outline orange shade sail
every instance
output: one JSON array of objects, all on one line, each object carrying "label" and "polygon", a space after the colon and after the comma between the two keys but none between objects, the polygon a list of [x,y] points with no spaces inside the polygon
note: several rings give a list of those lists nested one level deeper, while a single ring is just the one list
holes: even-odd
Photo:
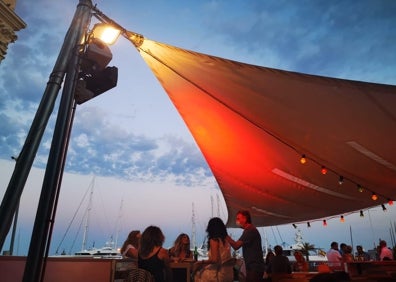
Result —
[{"label": "orange shade sail", "polygon": [[[213,173],[225,199],[229,215],[228,226],[233,228],[235,213],[242,208],[250,210],[255,226],[266,226],[313,220],[360,210],[384,203],[396,198],[396,86],[345,80],[297,73],[246,64],[187,50],[146,39],[137,49],[167,93],[191,132]],[[374,202],[371,197],[374,192],[379,199]],[[303,165],[300,160],[303,155],[306,161]],[[362,192],[358,191],[357,186],[364,188]]]}]

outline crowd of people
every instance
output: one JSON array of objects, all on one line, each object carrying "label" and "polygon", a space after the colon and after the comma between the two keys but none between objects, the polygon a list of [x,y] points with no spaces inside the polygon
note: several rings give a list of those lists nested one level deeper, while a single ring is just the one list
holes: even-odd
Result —
[{"label": "crowd of people", "polygon": [[357,254],[353,255],[353,250],[351,246],[344,243],[339,244],[336,242],[332,242],[330,246],[330,250],[326,254],[329,266],[331,270],[336,271],[343,271],[344,269],[345,263],[355,261],[362,261],[379,260],[377,261],[395,260],[391,249],[387,247],[387,244],[385,240],[380,240],[379,244],[377,248],[376,257],[372,259],[368,253],[364,251],[361,245],[356,245],[356,253]]},{"label": "crowd of people", "polygon": [[[250,213],[245,210],[240,210],[236,216],[236,224],[242,228],[243,232],[239,239],[235,240],[230,237],[227,232],[227,228],[221,218],[217,217],[211,218],[208,223],[206,230],[208,241],[208,250],[207,259],[195,261],[193,267],[193,276],[195,282],[205,281],[230,282],[234,281],[234,268],[236,260],[232,255],[232,249],[237,250],[242,248],[244,260],[244,266],[241,270],[246,277],[246,281],[256,282],[257,281],[262,281],[264,273],[265,267],[263,256],[261,237],[259,232],[256,227],[252,224]],[[141,234],[139,230],[131,231],[124,243],[121,249],[122,255],[127,258],[132,258],[138,268],[148,271],[157,282],[182,281],[177,272],[172,272],[170,268],[170,263],[193,259],[193,253],[191,249],[189,236],[182,232],[176,239],[173,246],[169,250],[163,247],[165,237],[160,228],[156,226],[149,226]]]},{"label": "crowd of people", "polygon": [[[138,230],[131,231],[121,248],[121,252],[124,257],[133,259],[138,269],[143,269],[150,273],[156,282],[184,281],[183,275],[171,270],[170,262],[194,261],[192,274],[195,282],[209,281],[224,282],[234,282],[234,269],[236,260],[232,255],[232,249],[237,250],[241,248],[244,263],[239,270],[243,274],[245,281],[253,282],[271,280],[272,275],[285,274],[290,274],[294,271],[308,271],[308,265],[302,253],[297,251],[294,254],[296,261],[293,266],[287,256],[283,255],[283,250],[280,245],[274,246],[274,252],[269,251],[264,261],[261,237],[259,232],[252,222],[250,212],[241,209],[236,215],[236,225],[243,229],[242,235],[236,241],[229,236],[225,225],[221,218],[215,217],[209,220],[206,230],[208,241],[208,250],[207,259],[198,261],[194,259],[193,251],[191,250],[190,239],[187,234],[181,233],[174,242],[173,246],[169,250],[163,247],[165,237],[160,228],[156,226],[149,226],[142,233]],[[352,247],[344,243],[340,243],[340,249],[337,242],[332,242],[330,250],[326,254],[329,268],[333,271],[343,271],[345,262],[371,260],[370,256],[360,245],[356,246],[356,252],[354,256]],[[394,260],[393,254],[384,240],[381,240],[378,247],[378,260]]]}]

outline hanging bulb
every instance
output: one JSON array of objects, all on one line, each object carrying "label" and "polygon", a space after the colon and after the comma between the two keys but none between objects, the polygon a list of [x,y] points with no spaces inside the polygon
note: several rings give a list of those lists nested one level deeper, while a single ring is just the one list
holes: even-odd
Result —
[{"label": "hanging bulb", "polygon": [[311,227],[310,222],[307,222],[307,227],[310,228]]},{"label": "hanging bulb", "polygon": [[344,217],[345,216],[341,215],[340,220],[340,222],[344,223],[345,221]]},{"label": "hanging bulb", "polygon": [[342,176],[340,176],[339,179],[338,183],[340,184],[338,185],[342,185],[344,181],[344,177]]},{"label": "hanging bulb", "polygon": [[360,217],[364,217],[364,214],[362,210],[360,210]]},{"label": "hanging bulb", "polygon": [[307,160],[306,161],[306,157],[305,154],[303,154],[300,159],[300,163],[303,164],[305,164]]},{"label": "hanging bulb", "polygon": [[378,198],[378,196],[373,192],[371,197],[372,199],[372,200],[376,201]]},{"label": "hanging bulb", "polygon": [[323,226],[327,226],[327,224],[326,220],[323,220]]},{"label": "hanging bulb", "polygon": [[389,199],[388,200],[388,205],[391,205],[389,206],[393,205],[393,200]]},{"label": "hanging bulb", "polygon": [[358,192],[363,192],[363,187],[361,185],[357,185]]},{"label": "hanging bulb", "polygon": [[381,205],[384,212],[385,211],[387,210],[384,204]]},{"label": "hanging bulb", "polygon": [[325,166],[322,166],[321,171],[321,172],[323,175],[327,174],[327,170]]},{"label": "hanging bulb", "polygon": [[296,229],[297,228],[296,224],[292,224],[292,226]]}]

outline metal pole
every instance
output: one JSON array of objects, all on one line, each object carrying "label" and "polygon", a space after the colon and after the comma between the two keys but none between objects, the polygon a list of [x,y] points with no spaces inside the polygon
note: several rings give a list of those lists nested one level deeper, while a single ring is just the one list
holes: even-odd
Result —
[{"label": "metal pole", "polygon": [[65,39],[64,47],[68,50],[65,50],[67,66],[67,74],[58,113],[53,137],[42,188],[34,226],[27,258],[23,280],[24,282],[43,281],[44,275],[45,261],[50,243],[50,236],[54,222],[57,201],[62,177],[68,142],[69,135],[73,118],[74,92],[79,69],[79,44],[87,30],[91,17],[92,4],[90,0],[80,0],[77,9],[70,27]]},{"label": "metal pole", "polygon": [[17,208],[18,204],[35,157],[44,132],[50,116],[53,111],[54,105],[69,63],[72,52],[78,42],[81,38],[81,31],[79,31],[83,25],[81,23],[82,15],[87,14],[84,18],[87,22],[92,5],[91,0],[80,0],[78,7],[58,57],[51,74],[41,101],[22,149],[16,161],[15,167],[1,204],[0,209],[0,249],[2,249],[6,238],[11,226],[13,217]]}]

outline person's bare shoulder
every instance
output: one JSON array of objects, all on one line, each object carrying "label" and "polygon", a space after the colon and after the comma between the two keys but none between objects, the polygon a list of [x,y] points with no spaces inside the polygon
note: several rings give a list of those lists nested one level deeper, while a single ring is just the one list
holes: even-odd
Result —
[{"label": "person's bare shoulder", "polygon": [[162,259],[169,259],[169,257],[168,250],[164,248],[161,248],[158,254],[158,257]]}]

